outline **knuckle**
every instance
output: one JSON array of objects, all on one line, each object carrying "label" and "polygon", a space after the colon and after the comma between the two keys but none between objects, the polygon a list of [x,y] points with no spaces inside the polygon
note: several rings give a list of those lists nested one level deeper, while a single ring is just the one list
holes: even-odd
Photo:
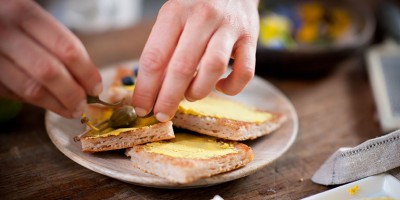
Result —
[{"label": "knuckle", "polygon": [[182,58],[178,60],[173,62],[171,65],[171,72],[176,76],[180,78],[193,77],[193,76],[195,72],[195,67],[191,67],[194,66],[187,58]]},{"label": "knuckle", "polygon": [[209,64],[207,64],[203,67],[207,68],[207,70],[209,73],[222,74],[224,73],[226,69],[228,64],[228,60],[226,60],[224,56],[221,56],[216,53],[217,54],[212,54],[209,58]]},{"label": "knuckle", "polygon": [[182,5],[180,1],[167,1],[159,10],[159,16],[169,16],[171,12],[172,11],[176,12],[177,11],[182,10]]},{"label": "knuckle", "polygon": [[157,101],[157,111],[158,109],[160,110],[164,110],[176,108],[179,102],[176,102],[172,99],[174,98],[164,98],[166,99],[158,100]]},{"label": "knuckle", "polygon": [[153,73],[161,71],[163,68],[163,55],[160,50],[154,49],[147,51],[141,56],[140,63],[141,68],[140,69],[141,71],[145,71],[149,73]]},{"label": "knuckle", "polygon": [[44,61],[43,59],[38,59],[33,65],[32,67],[35,68],[37,78],[44,81],[44,82],[49,81],[55,79],[58,75],[59,72],[55,66],[55,65],[48,61]]},{"label": "knuckle", "polygon": [[224,74],[227,68],[227,66],[221,65],[208,65],[206,68],[207,74],[221,75]]},{"label": "knuckle", "polygon": [[179,78],[183,78],[184,79],[188,77],[193,77],[194,73],[195,75],[195,70],[191,69],[192,68],[188,66],[190,65],[187,65],[181,62],[176,63],[178,64],[173,65],[173,67],[171,69],[171,73],[175,76]]},{"label": "knuckle", "polygon": [[209,2],[201,2],[197,4],[196,5],[194,9],[196,14],[196,18],[203,19],[207,19],[205,20],[211,19],[215,19],[218,15],[219,12],[218,11],[214,4],[213,4]]},{"label": "knuckle", "polygon": [[252,46],[256,44],[257,40],[257,33],[252,33],[252,32],[247,30],[243,30],[243,32],[240,38],[240,40],[242,40],[244,44]]},{"label": "knuckle", "polygon": [[148,108],[152,106],[154,102],[155,97],[153,93],[147,92],[137,92],[140,90],[135,90],[135,91],[133,95],[134,97],[132,99],[134,105],[141,107]]},{"label": "knuckle", "polygon": [[37,82],[31,79],[30,79],[26,81],[24,85],[24,90],[23,94],[24,98],[30,101],[36,102],[40,100],[44,97],[45,91],[43,87]]},{"label": "knuckle", "polygon": [[64,37],[60,36],[60,37],[57,41],[55,47],[58,50],[60,50],[60,56],[63,61],[67,63],[72,63],[76,62],[81,54],[80,48],[73,42]]},{"label": "knuckle", "polygon": [[223,21],[224,23],[230,26],[236,26],[234,25],[238,23],[237,21],[237,19],[236,21],[233,15],[228,13],[229,14],[227,14],[224,16]]},{"label": "knuckle", "polygon": [[140,92],[135,92],[135,98],[137,98],[139,100],[143,100],[144,102],[149,101],[151,101],[154,97],[153,95],[147,92],[143,92],[139,93]]},{"label": "knuckle", "polygon": [[242,67],[241,72],[240,70],[242,80],[243,80],[247,82],[253,78],[254,76],[255,71],[254,66],[249,65],[251,64],[247,64]]}]

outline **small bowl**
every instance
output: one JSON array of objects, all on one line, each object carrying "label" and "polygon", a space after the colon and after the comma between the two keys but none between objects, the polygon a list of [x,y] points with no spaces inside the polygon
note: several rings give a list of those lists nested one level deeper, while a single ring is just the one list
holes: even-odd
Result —
[{"label": "small bowl", "polygon": [[[363,1],[339,0],[335,1],[323,0],[315,0],[311,2],[317,2],[327,8],[334,6],[339,7],[347,12],[351,22],[348,28],[351,28],[346,37],[346,42],[334,42],[326,44],[308,45],[299,45],[292,48],[280,49],[273,49],[259,43],[257,48],[256,57],[256,65],[257,73],[265,74],[288,75],[314,76],[328,73],[333,70],[338,63],[351,56],[357,53],[361,53],[369,43],[373,35],[375,28],[375,19],[371,13],[373,12],[365,6]],[[274,1],[266,1],[262,1],[263,6],[260,11],[261,16],[266,12],[266,8],[270,8],[276,6],[292,6],[300,2],[310,2],[310,1],[293,1],[288,0]]]}]

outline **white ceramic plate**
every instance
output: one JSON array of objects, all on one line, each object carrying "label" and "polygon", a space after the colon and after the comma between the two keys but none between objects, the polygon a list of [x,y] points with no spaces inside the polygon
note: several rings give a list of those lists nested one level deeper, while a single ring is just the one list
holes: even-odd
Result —
[{"label": "white ceramic plate", "polygon": [[[82,152],[80,142],[74,142],[73,137],[82,133],[84,127],[78,119],[73,120],[64,118],[52,112],[48,111],[45,117],[46,128],[50,138],[57,148],[68,157],[79,164],[95,172],[127,182],[139,185],[162,188],[178,188],[199,187],[208,186],[225,182],[243,177],[255,172],[266,166],[281,156],[293,143],[297,135],[298,129],[298,118],[295,110],[291,102],[276,88],[266,81],[256,76],[248,85],[243,92],[233,98],[237,100],[257,107],[261,109],[284,113],[288,119],[282,127],[271,135],[265,136],[245,143],[251,146],[254,152],[254,160],[246,166],[236,170],[200,180],[189,184],[177,184],[164,179],[141,171],[131,166],[129,158],[124,155],[123,151],[114,151],[91,154]],[[105,86],[108,85],[114,76],[115,70],[111,67],[101,71]],[[135,62],[130,62],[122,65],[130,67],[134,66]]]},{"label": "white ceramic plate", "polygon": [[[372,176],[344,185],[338,187],[309,197],[302,200],[358,200],[372,198],[387,197],[395,199],[400,200],[400,181],[394,177],[390,175],[386,174],[379,174],[381,175]],[[348,189],[353,187],[357,185],[359,188],[355,195],[351,196],[348,191]]]}]

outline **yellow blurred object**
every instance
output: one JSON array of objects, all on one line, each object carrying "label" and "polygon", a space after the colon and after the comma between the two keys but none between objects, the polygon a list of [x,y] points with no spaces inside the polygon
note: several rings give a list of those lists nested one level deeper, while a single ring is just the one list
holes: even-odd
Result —
[{"label": "yellow blurred object", "polygon": [[352,196],[356,195],[359,189],[359,187],[360,186],[356,185],[355,186],[348,189],[348,192],[350,196]]},{"label": "yellow blurred object", "polygon": [[272,14],[261,18],[260,23],[260,40],[262,44],[266,45],[272,40],[283,40],[284,37],[291,32],[291,22],[286,18],[278,15]]},{"label": "yellow blurred object", "polygon": [[341,37],[346,30],[348,30],[348,29],[350,22],[350,18],[348,14],[349,13],[344,10],[339,8],[333,8],[331,11],[332,24],[329,26],[328,27],[328,33],[331,38],[337,39]]},{"label": "yellow blurred object", "polygon": [[318,35],[318,24],[312,23],[309,23],[305,24],[301,27],[299,29],[297,33],[296,34],[296,38],[298,42],[303,43],[311,43],[317,39]]},{"label": "yellow blurred object", "polygon": [[317,23],[317,22],[322,20],[324,12],[324,10],[321,4],[316,2],[307,2],[309,3],[305,3],[299,6],[298,10],[299,12],[299,16],[303,19],[305,23]]},{"label": "yellow blurred object", "polygon": [[350,32],[349,28],[351,24],[351,17],[349,11],[340,6],[329,6],[317,1],[309,1],[309,2],[294,4],[297,6],[285,8],[279,7],[267,12],[266,15],[262,16],[260,22],[260,33],[259,40],[262,45],[274,49],[291,48],[300,45],[323,45],[340,42],[344,35]]}]

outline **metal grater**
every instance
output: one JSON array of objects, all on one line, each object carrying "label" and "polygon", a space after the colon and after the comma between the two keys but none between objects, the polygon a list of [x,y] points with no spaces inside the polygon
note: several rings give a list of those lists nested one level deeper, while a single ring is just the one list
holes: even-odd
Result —
[{"label": "metal grater", "polygon": [[383,45],[368,50],[367,57],[367,64],[369,77],[375,100],[381,127],[384,132],[389,132],[400,128],[400,47],[397,43],[390,41]]}]

